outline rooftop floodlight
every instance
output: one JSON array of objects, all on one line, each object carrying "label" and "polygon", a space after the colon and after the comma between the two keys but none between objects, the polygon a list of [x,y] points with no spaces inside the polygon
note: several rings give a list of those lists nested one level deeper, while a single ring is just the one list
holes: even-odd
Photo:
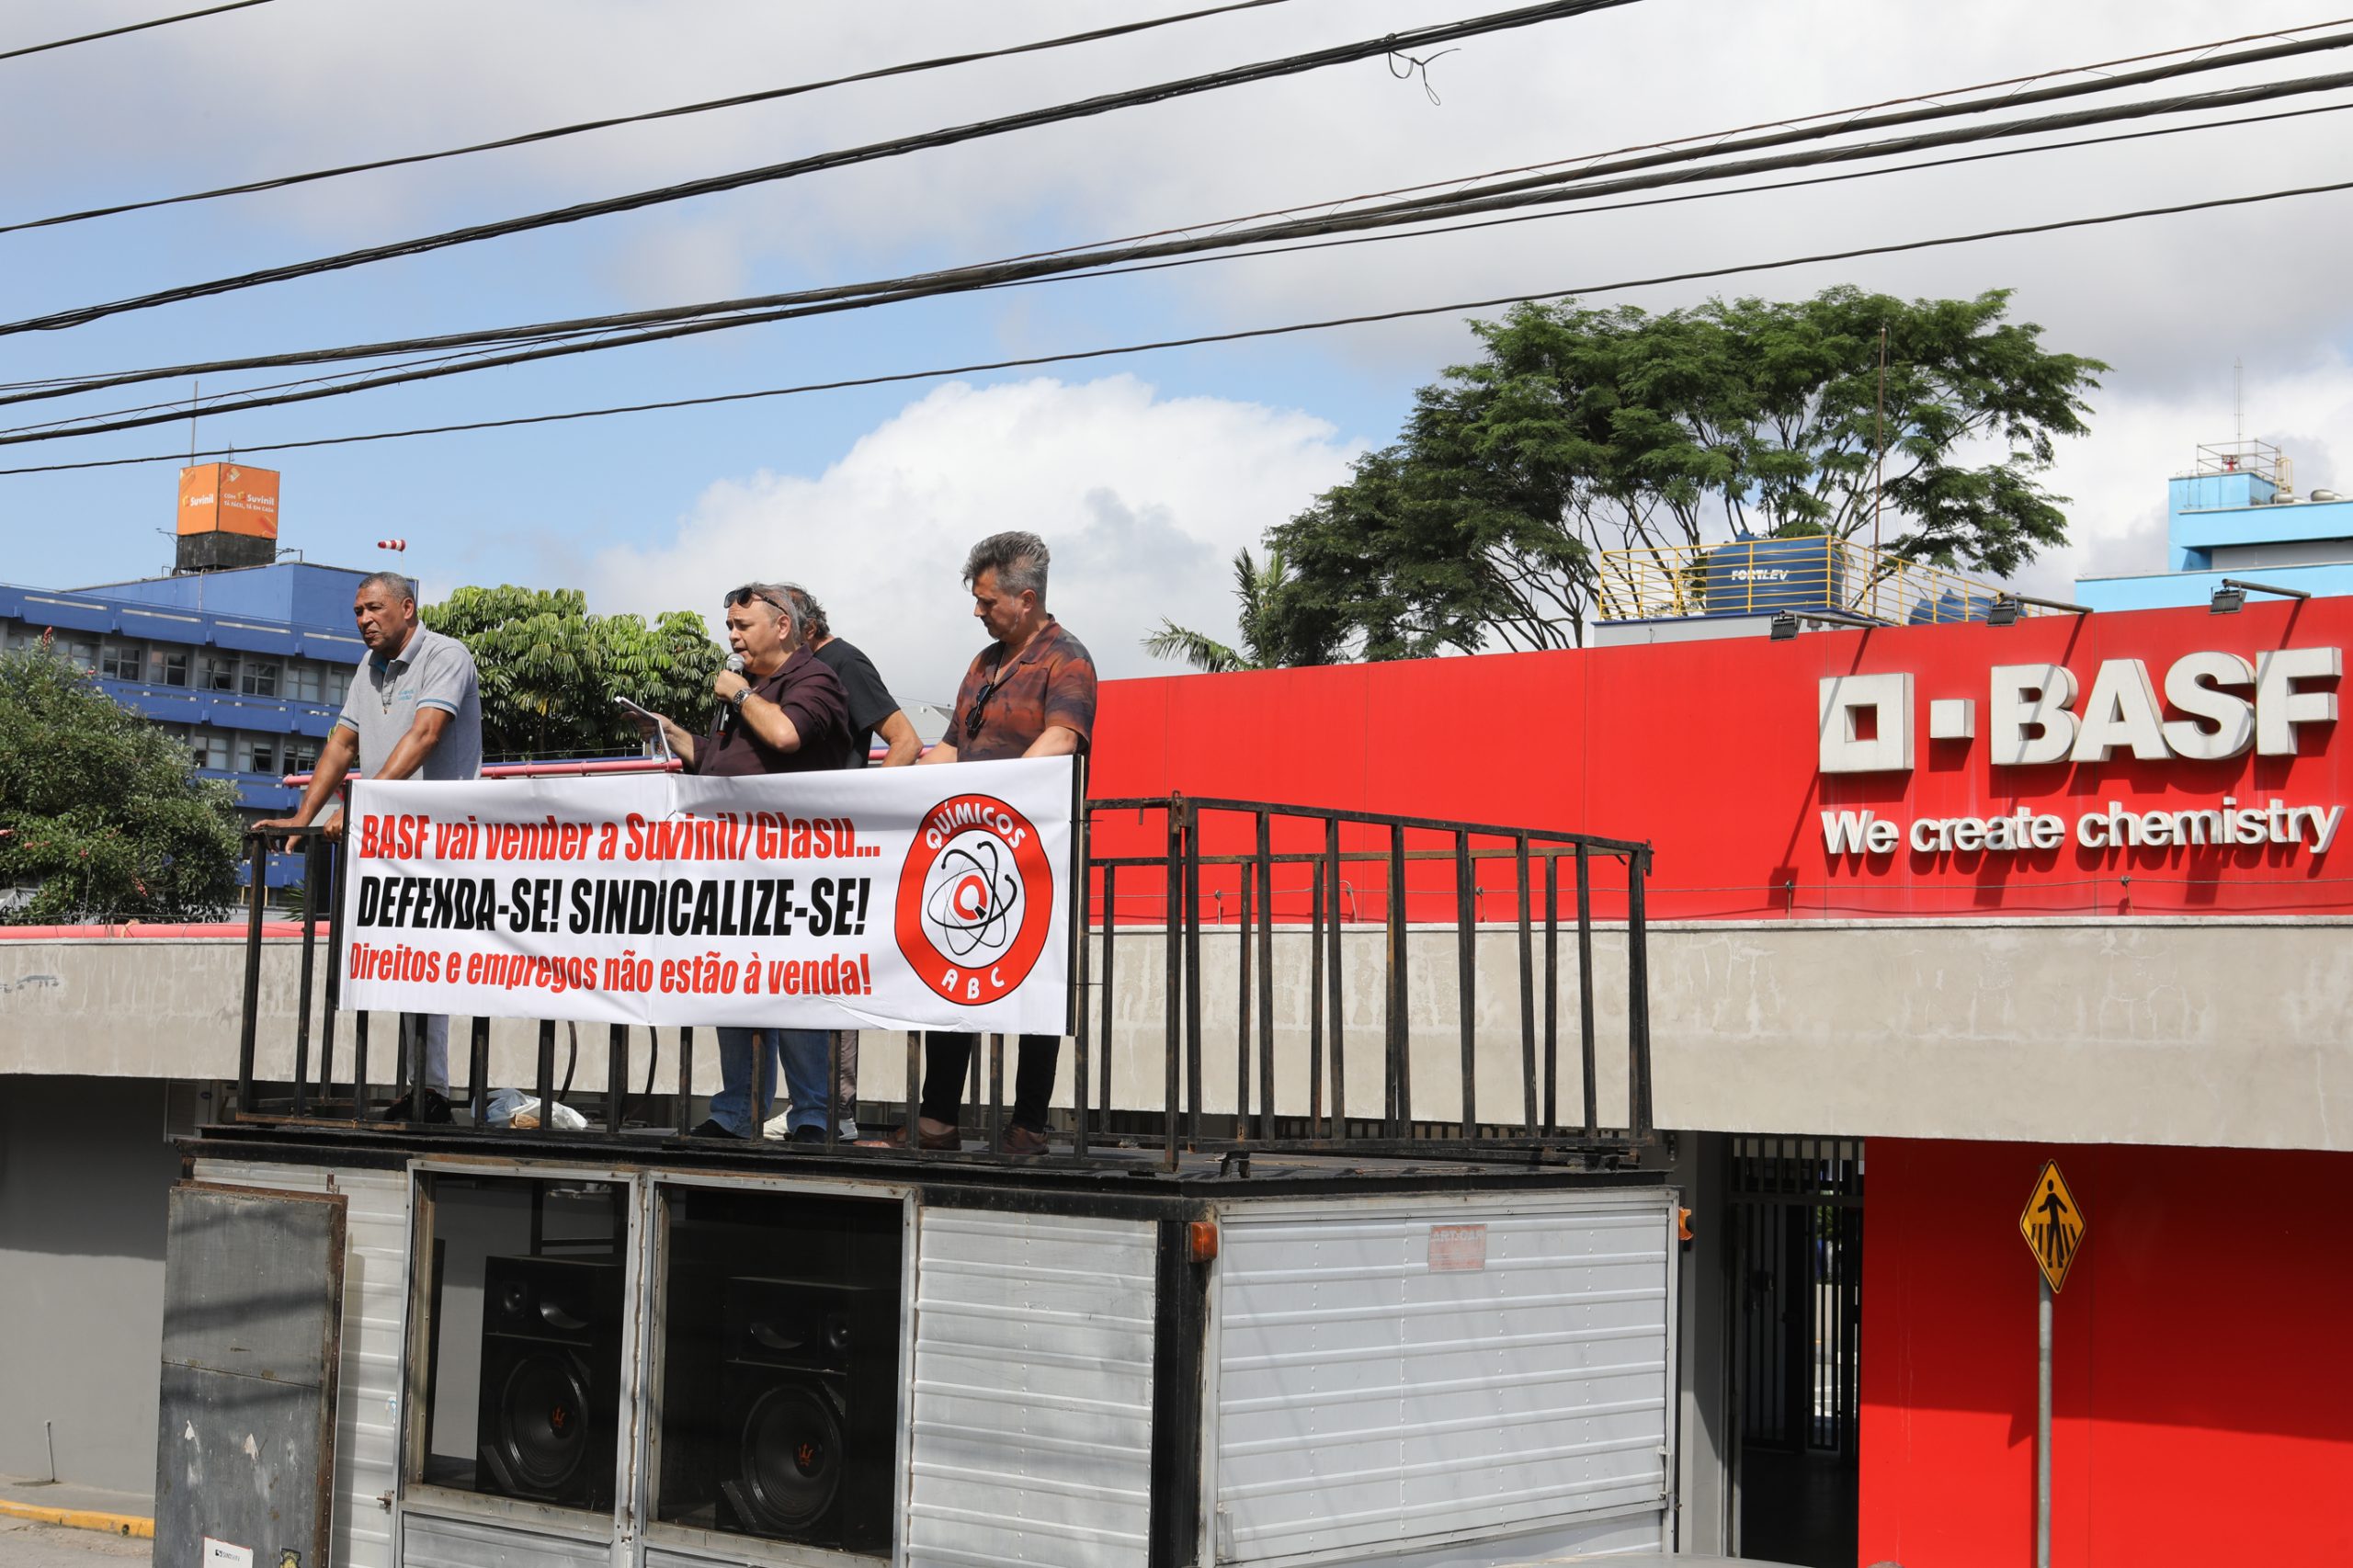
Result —
[{"label": "rooftop floodlight", "polygon": [[1774,615],[1769,624],[1769,640],[1781,641],[1792,639],[1797,636],[1800,629],[1797,616],[1786,610]]},{"label": "rooftop floodlight", "polygon": [[2210,603],[2210,614],[2235,614],[2243,608],[2245,596],[2242,589],[2226,584],[2213,590]]},{"label": "rooftop floodlight", "polygon": [[2017,622],[2025,606],[2032,606],[2053,612],[2082,616],[2093,613],[2091,608],[2070,602],[2040,597],[2031,595],[2011,592],[1996,595],[1987,615],[1988,625],[2010,626]]},{"label": "rooftop floodlight", "polygon": [[2223,578],[2222,582],[2222,590],[2234,590],[2242,596],[2249,591],[2301,600],[2312,598],[2311,592],[2290,587],[2273,585],[2242,579]]}]

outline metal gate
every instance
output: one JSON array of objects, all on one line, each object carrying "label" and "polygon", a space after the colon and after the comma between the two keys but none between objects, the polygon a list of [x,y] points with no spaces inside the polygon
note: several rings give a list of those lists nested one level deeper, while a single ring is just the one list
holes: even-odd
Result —
[{"label": "metal gate", "polygon": [[1740,1439],[1744,1449],[1853,1457],[1856,1451],[1859,1348],[1864,1145],[1858,1140],[1733,1139],[1729,1191],[1735,1244],[1735,1308],[1732,1322],[1733,1370],[1741,1404]]}]

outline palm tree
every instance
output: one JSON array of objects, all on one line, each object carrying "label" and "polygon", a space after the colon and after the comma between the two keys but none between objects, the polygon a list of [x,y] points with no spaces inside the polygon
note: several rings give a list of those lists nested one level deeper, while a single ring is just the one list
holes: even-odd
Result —
[{"label": "palm tree", "polygon": [[1235,588],[1241,606],[1238,618],[1243,646],[1239,650],[1163,618],[1161,631],[1142,640],[1146,650],[1159,658],[1180,659],[1203,673],[1224,673],[1276,667],[1282,663],[1278,645],[1279,600],[1290,581],[1280,549],[1270,550],[1263,571],[1245,547],[1234,557]]}]

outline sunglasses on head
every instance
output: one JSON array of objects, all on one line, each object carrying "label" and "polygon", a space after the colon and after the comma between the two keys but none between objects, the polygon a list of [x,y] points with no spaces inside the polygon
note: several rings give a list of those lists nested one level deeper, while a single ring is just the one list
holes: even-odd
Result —
[{"label": "sunglasses on head", "polygon": [[736,608],[756,600],[767,603],[782,610],[784,607],[773,594],[751,585],[745,585],[731,591],[724,597],[723,605],[727,608]]}]

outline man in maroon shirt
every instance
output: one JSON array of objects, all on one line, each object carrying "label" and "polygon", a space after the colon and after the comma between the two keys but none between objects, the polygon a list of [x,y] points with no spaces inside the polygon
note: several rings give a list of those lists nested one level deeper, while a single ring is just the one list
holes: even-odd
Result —
[{"label": "man in maroon shirt", "polygon": [[725,621],[731,647],[743,662],[742,673],[723,669],[712,681],[718,706],[709,734],[693,737],[665,715],[653,715],[688,772],[708,777],[835,770],[846,766],[851,744],[846,699],[837,676],[801,642],[789,595],[779,585],[751,584],[726,596]]},{"label": "man in maroon shirt", "polygon": [[[639,721],[642,729],[656,722],[688,772],[703,776],[740,776],[840,769],[854,744],[844,691],[835,675],[803,644],[790,597],[779,585],[753,584],[731,592],[724,601],[730,645],[743,661],[743,672],[722,671],[712,684],[720,706],[709,734],[693,737],[665,715]],[[761,1106],[770,1104],[775,1062],[779,1056],[791,1105],[788,1124],[793,1142],[822,1142],[830,1097],[826,1030],[771,1028],[758,1054]],[[722,1088],[697,1136],[760,1137],[751,1099],[755,1030],[721,1027],[719,1035]],[[843,1117],[838,1132],[845,1139],[856,1137],[855,1117]]]},{"label": "man in maroon shirt", "polygon": [[[1089,746],[1097,700],[1097,672],[1086,649],[1046,609],[1049,550],[1035,533],[1014,531],[994,535],[972,547],[962,574],[991,642],[972,661],[960,689],[949,732],[920,760],[926,764],[1086,754]],[[924,1148],[956,1148],[963,1087],[976,1036],[966,1031],[928,1034],[919,1131]],[[1060,1038],[1025,1035],[1020,1038],[1014,1105],[1004,1136],[1004,1153],[1028,1155],[1045,1152],[1047,1108],[1054,1085]],[[895,1130],[892,1142],[904,1142],[905,1128]]]}]

